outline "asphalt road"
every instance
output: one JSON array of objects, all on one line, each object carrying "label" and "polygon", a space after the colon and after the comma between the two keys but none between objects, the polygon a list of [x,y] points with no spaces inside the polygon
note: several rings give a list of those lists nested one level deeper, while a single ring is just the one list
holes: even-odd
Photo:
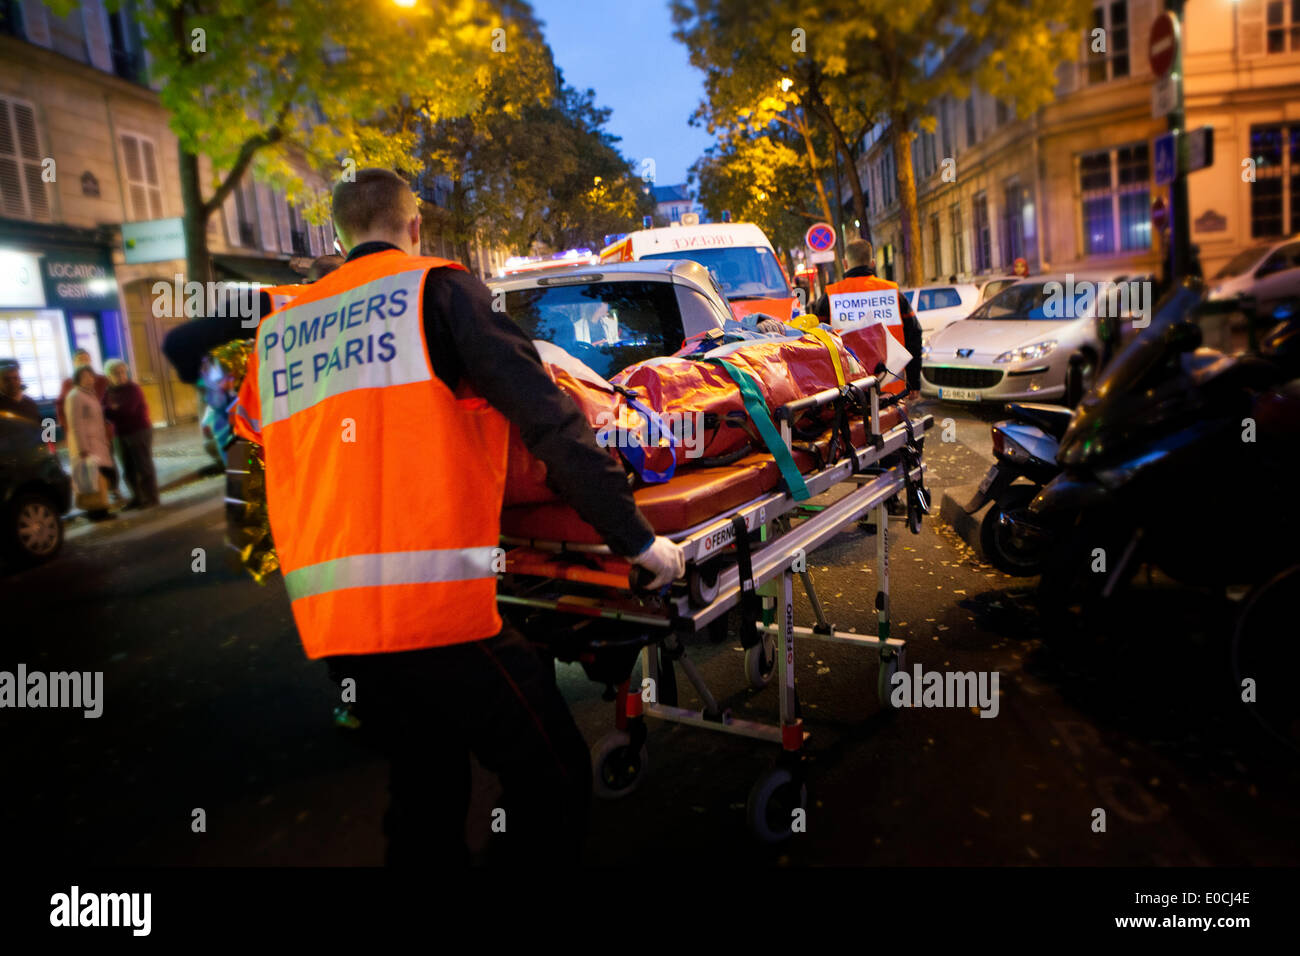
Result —
[{"label": "asphalt road", "polygon": [[[806,832],[777,847],[758,845],[746,832],[744,806],[752,782],[771,764],[775,748],[723,734],[651,723],[648,774],[635,794],[594,807],[585,859],[592,863],[676,862],[704,873],[710,861],[805,864],[1136,864],[1181,865],[1296,864],[1300,856],[1294,809],[1300,790],[1300,764],[1275,749],[1243,713],[1226,670],[1226,636],[1233,606],[1222,598],[1155,580],[1141,586],[1101,639],[1043,642],[1031,584],[983,566],[936,514],[916,537],[894,524],[891,555],[894,634],[909,641],[909,663],[929,670],[998,672],[999,714],[988,720],[969,710],[917,708],[891,714],[877,705],[875,655],[844,645],[797,643],[798,684],[808,730],[809,812]],[[96,720],[62,710],[0,709],[7,778],[0,797],[0,819],[9,858],[94,864],[378,864],[387,768],[329,716],[338,692],[319,665],[303,659],[280,580],[259,587],[223,563],[221,479],[205,479],[168,494],[161,509],[71,531],[63,555],[48,567],[0,576],[7,619],[0,669],[104,671],[104,714]],[[874,538],[853,529],[811,557],[810,564],[828,615],[839,628],[874,633]],[[944,487],[977,480],[987,466],[990,412],[934,405],[938,425],[925,450],[935,507]],[[748,691],[734,638],[690,650],[712,690],[739,716],[775,717],[775,690]],[[586,737],[593,743],[611,728],[612,707],[577,666],[562,666],[559,682]],[[484,845],[498,791],[492,775],[478,772],[469,828],[472,845]],[[940,441],[944,418],[952,418],[956,441]],[[206,833],[192,832],[193,812],[206,814]],[[678,677],[684,706],[695,701],[686,680]],[[810,623],[812,613],[801,597],[797,621]],[[1105,811],[1106,831],[1093,827],[1098,809]],[[207,569],[196,570],[196,549],[203,549]]]}]

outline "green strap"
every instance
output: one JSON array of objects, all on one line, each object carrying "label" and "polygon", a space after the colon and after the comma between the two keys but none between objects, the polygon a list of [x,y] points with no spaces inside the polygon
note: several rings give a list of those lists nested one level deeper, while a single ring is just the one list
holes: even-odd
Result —
[{"label": "green strap", "polygon": [[787,487],[795,500],[809,499],[810,494],[795,462],[770,417],[762,394],[757,385],[749,375],[723,359],[706,359],[719,365],[729,374],[738,387],[747,412],[773,456]]}]

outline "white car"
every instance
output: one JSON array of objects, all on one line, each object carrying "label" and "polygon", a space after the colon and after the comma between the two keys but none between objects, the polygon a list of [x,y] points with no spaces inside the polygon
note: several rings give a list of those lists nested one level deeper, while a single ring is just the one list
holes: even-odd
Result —
[{"label": "white car", "polygon": [[723,292],[707,268],[696,262],[682,259],[611,262],[490,279],[487,283],[495,298],[502,295],[504,311],[533,339],[555,344],[606,378],[638,361],[677,352],[685,338],[722,327],[733,316]]},{"label": "white car", "polygon": [[922,332],[923,342],[931,335],[955,321],[965,318],[980,303],[980,291],[975,284],[946,283],[900,290],[909,300],[917,316]]},{"label": "white car", "polygon": [[979,290],[978,304],[981,304],[1016,282],[1020,281],[1021,277],[1014,275],[1000,275],[998,276],[986,276],[977,278],[974,283]]},{"label": "white car", "polygon": [[1209,299],[1227,299],[1239,294],[1249,294],[1255,296],[1257,312],[1267,314],[1284,299],[1300,296],[1300,234],[1289,239],[1255,245],[1234,256],[1209,282]]},{"label": "white car", "polygon": [[[961,402],[1055,401],[1074,406],[1093,382],[1103,353],[1096,327],[1099,305],[1109,310],[1109,297],[1095,294],[1102,281],[1121,285],[1139,299],[1120,300],[1128,308],[1117,317],[1122,321],[1133,317],[1136,310],[1154,306],[1150,276],[1090,272],[1037,276],[1014,283],[975,309],[968,318],[949,325],[932,336],[922,349],[922,396]],[[1068,376],[1072,357],[1078,355],[1077,375]],[[1083,295],[1085,282],[1094,289],[1092,296]],[[1068,297],[1070,288],[1074,290],[1073,302]]]}]

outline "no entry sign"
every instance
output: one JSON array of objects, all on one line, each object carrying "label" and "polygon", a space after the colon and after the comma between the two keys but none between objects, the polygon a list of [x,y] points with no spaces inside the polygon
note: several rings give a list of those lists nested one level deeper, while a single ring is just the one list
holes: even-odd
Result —
[{"label": "no entry sign", "polygon": [[1179,41],[1178,21],[1171,12],[1162,12],[1152,24],[1149,36],[1149,61],[1153,72],[1158,79],[1167,76],[1171,71],[1177,56]]},{"label": "no entry sign", "polygon": [[817,223],[808,229],[805,238],[808,248],[816,252],[824,252],[833,249],[835,245],[835,230],[827,223]]}]

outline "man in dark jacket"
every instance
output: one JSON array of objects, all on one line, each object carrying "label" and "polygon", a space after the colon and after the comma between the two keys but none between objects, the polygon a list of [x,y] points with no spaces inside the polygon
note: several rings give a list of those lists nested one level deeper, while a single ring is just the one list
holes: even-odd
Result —
[{"label": "man in dark jacket", "polygon": [[[912,357],[906,369],[906,383],[909,390],[916,391],[920,390],[921,344],[922,330],[909,299],[900,292],[898,296],[900,313],[904,331],[904,346]],[[845,247],[845,258],[849,267],[843,279],[864,278],[874,278],[876,274],[874,267],[874,250],[871,243],[864,239],[853,239]],[[829,323],[830,315],[829,295],[822,295],[814,305],[812,311],[824,323]]]}]

